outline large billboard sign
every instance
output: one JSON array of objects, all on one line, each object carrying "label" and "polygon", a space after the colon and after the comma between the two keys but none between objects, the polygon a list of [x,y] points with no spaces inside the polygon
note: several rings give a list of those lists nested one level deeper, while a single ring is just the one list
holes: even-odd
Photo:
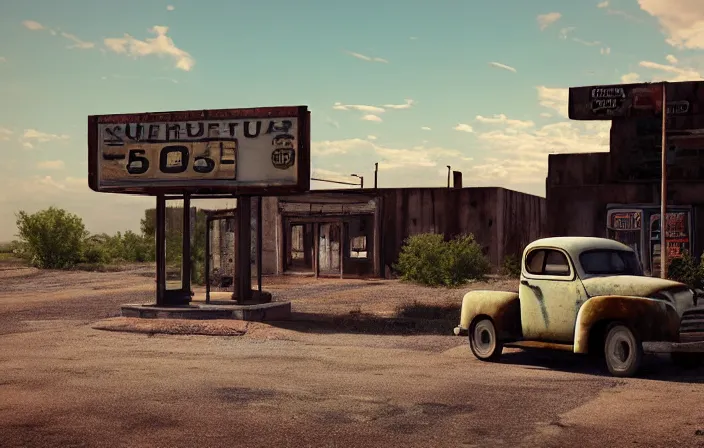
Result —
[{"label": "large billboard sign", "polygon": [[310,175],[310,114],[306,106],[212,110],[89,116],[88,122],[89,164],[89,187],[95,191],[104,192],[150,194],[168,193],[235,194],[259,195],[295,193],[309,191]]},{"label": "large billboard sign", "polygon": [[[633,117],[650,117],[661,114],[662,108],[662,83],[642,83],[638,84],[607,85],[569,88],[569,98],[568,115],[570,119],[579,120],[610,120],[614,118]],[[692,109],[692,103],[689,98],[678,98],[673,95],[677,89],[676,84],[668,84],[667,91],[667,115],[688,115],[694,113]]]}]

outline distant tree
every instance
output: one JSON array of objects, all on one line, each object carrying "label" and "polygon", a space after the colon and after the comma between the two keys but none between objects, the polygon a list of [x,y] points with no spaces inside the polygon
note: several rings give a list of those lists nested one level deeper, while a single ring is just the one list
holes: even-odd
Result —
[{"label": "distant tree", "polygon": [[82,220],[79,216],[55,207],[50,208],[31,214],[21,211],[17,215],[18,236],[31,264],[39,268],[60,269],[72,267],[81,260],[84,241],[88,235]]}]

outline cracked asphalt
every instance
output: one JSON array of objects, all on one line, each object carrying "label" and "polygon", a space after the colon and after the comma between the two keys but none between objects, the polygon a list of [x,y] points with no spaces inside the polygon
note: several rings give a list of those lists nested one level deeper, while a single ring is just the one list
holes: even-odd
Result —
[{"label": "cracked asphalt", "polygon": [[343,315],[358,311],[388,318],[401,302],[417,300],[437,304],[458,303],[463,290],[431,290],[389,281],[373,282],[321,280],[317,289],[309,279],[284,280],[268,279],[265,287],[275,293],[276,300],[292,299],[297,321],[286,324],[252,324],[243,336],[152,335],[94,330],[94,323],[118,314],[120,303],[148,302],[153,293],[153,279],[138,273],[56,273],[19,269],[0,272],[0,441],[1,447],[208,447],[225,446],[334,447],[399,446],[416,447],[550,447],[583,446],[704,447],[704,370],[679,370],[662,358],[649,357],[642,378],[616,379],[605,375],[601,366],[576,355],[543,351],[507,350],[500,364],[482,363],[471,357],[465,338],[421,330],[411,333],[351,331],[348,326],[337,329],[306,320],[306,313]]}]

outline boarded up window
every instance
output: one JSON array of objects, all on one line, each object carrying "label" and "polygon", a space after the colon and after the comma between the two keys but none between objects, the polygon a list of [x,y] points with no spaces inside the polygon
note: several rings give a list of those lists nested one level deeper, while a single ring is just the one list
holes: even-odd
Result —
[{"label": "boarded up window", "polygon": [[364,235],[360,236],[354,237],[350,239],[350,258],[368,258],[367,245],[367,237]]}]

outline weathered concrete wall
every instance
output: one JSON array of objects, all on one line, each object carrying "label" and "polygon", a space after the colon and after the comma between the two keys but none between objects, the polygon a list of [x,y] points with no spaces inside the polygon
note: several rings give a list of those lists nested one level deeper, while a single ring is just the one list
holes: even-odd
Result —
[{"label": "weathered concrete wall", "polygon": [[277,249],[277,225],[278,213],[277,209],[279,200],[275,197],[262,197],[262,220],[263,224],[262,229],[262,251],[263,255],[262,262],[262,274],[269,275],[277,273],[277,258],[279,255]]}]

